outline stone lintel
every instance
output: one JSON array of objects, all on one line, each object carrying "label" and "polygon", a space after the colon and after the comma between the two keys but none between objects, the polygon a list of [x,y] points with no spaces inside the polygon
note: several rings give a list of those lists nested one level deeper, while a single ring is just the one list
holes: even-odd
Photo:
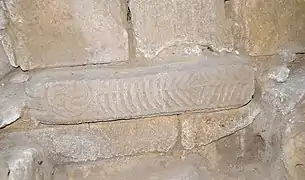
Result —
[{"label": "stone lintel", "polygon": [[27,104],[31,117],[41,122],[49,124],[69,124],[137,118],[177,114],[188,111],[200,111],[207,112],[241,107],[250,101],[254,91],[254,73],[252,68],[239,56],[223,54],[218,56],[210,55],[195,58],[184,61],[126,69],[118,67],[114,68],[81,67],[73,68],[62,68],[45,70],[38,72],[32,73],[32,78],[26,86],[26,93],[28,97]]}]

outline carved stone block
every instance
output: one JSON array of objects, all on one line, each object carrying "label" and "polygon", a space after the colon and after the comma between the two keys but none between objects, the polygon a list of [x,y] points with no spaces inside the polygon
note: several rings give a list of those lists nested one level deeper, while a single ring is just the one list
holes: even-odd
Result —
[{"label": "carved stone block", "polygon": [[149,116],[177,114],[187,111],[211,111],[234,108],[240,107],[249,102],[254,92],[254,73],[251,67],[247,65],[243,59],[237,56],[231,55],[221,55],[217,56],[207,55],[193,60],[150,66],[127,69],[119,68],[70,68],[46,70],[32,74],[32,77],[26,88],[26,94],[30,97],[27,104],[32,118],[44,123],[55,124],[66,124],[136,118]]},{"label": "carved stone block", "polygon": [[70,66],[89,64],[116,62],[128,60],[128,43],[127,32],[125,28],[127,16],[125,4],[119,0],[105,1],[107,0],[89,0],[85,1],[79,0],[38,0],[34,1],[28,0],[8,0],[3,2],[3,8],[7,21],[3,43],[13,66],[19,66],[24,70],[47,67]]},{"label": "carved stone block", "polygon": [[146,58],[150,60],[155,59],[162,59],[170,54],[181,55],[187,55],[200,53],[202,46],[210,46],[217,51],[225,49],[230,51],[233,47],[233,41],[231,29],[231,21],[225,17],[224,1],[206,0],[188,0],[190,1],[176,0],[169,1],[159,0],[152,1],[146,0],[130,0],[129,4],[134,32],[135,42],[135,48],[137,56],[142,58]]}]

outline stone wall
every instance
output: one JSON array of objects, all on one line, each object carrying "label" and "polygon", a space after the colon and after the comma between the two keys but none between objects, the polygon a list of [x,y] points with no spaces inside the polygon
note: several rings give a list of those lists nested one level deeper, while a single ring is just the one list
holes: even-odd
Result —
[{"label": "stone wall", "polygon": [[[82,1],[76,0],[52,1],[6,0],[1,3],[2,12],[0,26],[1,30],[0,71],[0,178],[6,180],[51,180],[56,168],[55,180],[97,178],[119,179],[125,176],[130,178],[167,179],[233,179],[238,177],[279,180],[304,178],[304,132],[305,58],[305,0],[196,0],[184,1],[144,0]],[[133,168],[125,169],[128,164]],[[138,171],[138,177],[133,176]]]}]

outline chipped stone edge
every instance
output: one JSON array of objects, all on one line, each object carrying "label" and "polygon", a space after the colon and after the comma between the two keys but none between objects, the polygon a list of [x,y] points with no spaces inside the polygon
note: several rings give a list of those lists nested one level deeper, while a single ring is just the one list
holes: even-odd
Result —
[{"label": "chipped stone edge", "polygon": [[[236,121],[240,122],[242,122],[237,124],[237,126],[232,127],[226,132],[229,132],[225,135],[220,136],[210,140],[209,142],[196,142],[197,131],[201,130],[197,128],[195,124],[196,123],[194,118],[188,119],[188,121],[184,121],[179,118],[180,123],[182,128],[189,132],[190,133],[182,133],[181,135],[182,137],[181,142],[183,147],[188,150],[192,149],[196,147],[205,146],[222,138],[229,135],[234,133],[250,125],[261,112],[261,108],[258,102],[254,100],[252,100],[247,104],[242,107],[235,109],[219,111],[215,112],[225,116],[226,113],[230,113],[232,111],[237,111],[235,110],[243,111],[243,113],[241,113],[241,117],[237,117]],[[200,114],[210,114],[214,112],[202,113],[192,112],[194,113],[188,113],[189,115]],[[244,119],[244,121],[241,120]]]}]

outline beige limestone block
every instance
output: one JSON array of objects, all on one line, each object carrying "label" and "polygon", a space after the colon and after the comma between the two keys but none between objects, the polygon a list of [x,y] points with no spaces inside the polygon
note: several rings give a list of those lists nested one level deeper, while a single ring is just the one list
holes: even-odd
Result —
[{"label": "beige limestone block", "polygon": [[241,108],[223,111],[207,113],[200,113],[184,114],[179,116],[181,123],[182,131],[182,139],[181,137],[182,145],[187,149],[191,149],[202,145],[206,145],[221,138],[229,135],[243,128],[252,123],[255,118],[260,112],[260,107],[254,102],[250,102],[249,104]]},{"label": "beige limestone block", "polygon": [[158,59],[162,59],[170,55],[198,55],[202,50],[202,46],[209,46],[216,51],[226,50],[231,51],[233,46],[232,34],[230,29],[231,23],[225,16],[224,1],[206,0],[193,0],[185,1],[179,0],[167,1],[157,0],[153,1],[145,0],[129,0],[129,6],[131,13],[131,19],[133,27],[135,40],[135,50],[138,57],[144,57],[150,60],[157,58]]},{"label": "beige limestone block", "polygon": [[28,97],[27,104],[31,117],[38,121],[49,124],[72,124],[86,122],[106,121],[113,120],[176,114],[187,111],[211,111],[241,107],[250,101],[254,91],[254,74],[253,70],[242,57],[225,54],[217,55],[209,55],[198,57],[184,61],[133,68],[129,69],[118,68],[85,68],[81,67],[45,70],[32,74],[31,80],[26,86],[26,93]]},{"label": "beige limestone block", "polygon": [[110,158],[119,156],[132,155],[149,152],[167,152],[173,147],[177,140],[178,134],[178,123],[177,116],[171,116],[169,117],[164,117],[141,119],[126,121],[117,121],[106,123],[85,124],[65,126],[47,126],[33,130],[14,132],[3,134],[2,135],[0,143],[0,151],[4,149],[10,148],[12,144],[24,144],[35,143],[40,145],[49,151],[49,159],[53,160],[58,163],[76,162],[101,159],[102,158]]},{"label": "beige limestone block", "polygon": [[228,3],[228,13],[233,12],[232,16],[235,21],[235,27],[236,31],[235,36],[237,40],[236,45],[248,51],[250,55],[254,56],[265,55],[271,55],[276,53],[283,49],[287,48],[296,52],[304,52],[305,48],[305,35],[304,31],[305,27],[305,0],[230,0]]},{"label": "beige limestone block", "polygon": [[36,1],[26,0],[9,0],[4,2],[3,7],[8,24],[5,29],[3,43],[10,58],[11,65],[19,66],[24,70],[39,68],[65,66],[72,66],[88,64],[105,63],[124,61],[128,60],[128,46],[127,33],[125,28],[126,22],[126,9],[123,2],[119,0],[108,1],[104,0],[100,1],[94,0],[85,1],[79,0],[40,0]]}]

